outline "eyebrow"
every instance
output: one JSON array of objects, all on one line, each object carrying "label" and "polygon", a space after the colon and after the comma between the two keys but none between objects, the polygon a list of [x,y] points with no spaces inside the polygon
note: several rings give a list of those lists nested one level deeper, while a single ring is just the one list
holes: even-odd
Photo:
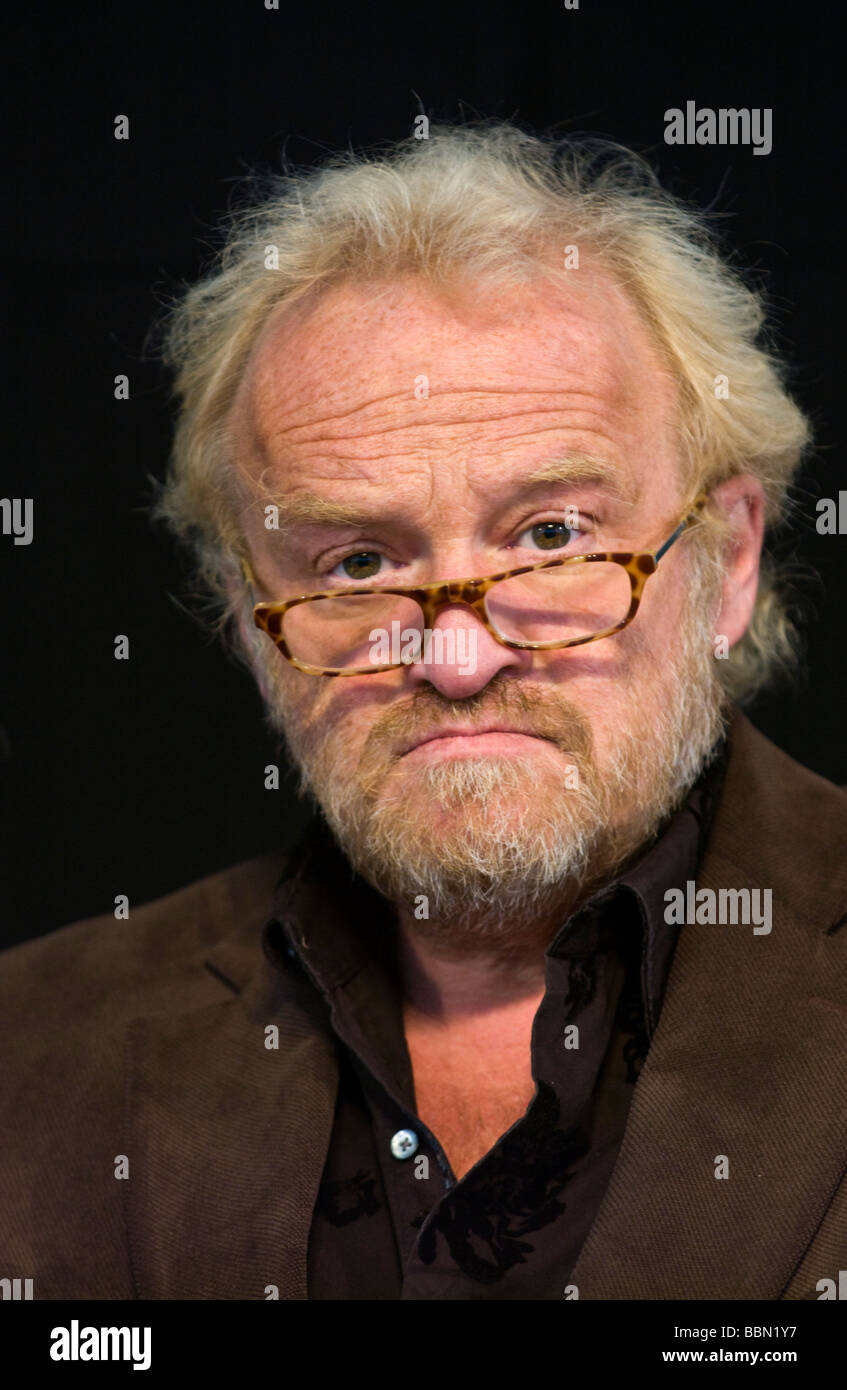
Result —
[{"label": "eyebrow", "polygon": [[601,487],[622,503],[635,506],[644,490],[634,477],[607,458],[582,451],[568,451],[542,463],[528,475],[515,480],[520,490],[553,482],[561,482],[577,485]]},{"label": "eyebrow", "polygon": [[[628,506],[636,505],[643,490],[631,474],[624,473],[618,465],[603,457],[582,451],[566,451],[543,461],[528,473],[514,478],[510,496],[553,483],[601,487],[617,501]],[[361,526],[374,522],[375,515],[372,509],[333,500],[315,492],[303,491],[286,496],[273,495],[260,478],[255,502],[277,506],[279,515],[278,533],[284,534],[298,528],[312,525]]]}]

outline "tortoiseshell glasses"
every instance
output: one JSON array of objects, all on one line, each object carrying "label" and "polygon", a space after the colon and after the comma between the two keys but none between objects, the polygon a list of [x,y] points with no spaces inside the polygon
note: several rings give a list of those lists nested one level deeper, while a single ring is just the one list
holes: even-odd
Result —
[{"label": "tortoiseshell glasses", "polygon": [[[435,616],[444,605],[460,603],[469,606],[494,639],[507,647],[536,650],[554,650],[594,642],[623,629],[635,618],[646,582],[672,544],[692,525],[708,499],[706,492],[695,498],[668,539],[654,552],[603,552],[552,559],[478,579],[455,580],[412,587],[377,587],[344,591],[334,590],[302,595],[284,601],[256,603],[253,621],[267,634],[291,664],[305,673],[327,676],[354,676],[396,669],[409,661],[372,659],[381,633],[396,634],[411,645],[434,627]],[[242,566],[252,595],[256,581],[246,560]]]}]

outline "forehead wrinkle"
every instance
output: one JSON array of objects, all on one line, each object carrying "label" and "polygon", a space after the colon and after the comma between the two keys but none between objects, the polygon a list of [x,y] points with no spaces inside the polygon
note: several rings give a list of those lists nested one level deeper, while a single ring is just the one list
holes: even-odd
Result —
[{"label": "forehead wrinkle", "polygon": [[[644,492],[637,479],[606,458],[581,450],[565,450],[545,460],[526,473],[518,473],[508,479],[507,495],[512,496],[553,483],[601,487],[622,503],[635,506]],[[367,504],[360,505],[331,498],[307,488],[290,494],[280,494],[267,476],[270,471],[267,467],[256,482],[258,502],[276,506],[279,514],[278,532],[286,534],[299,527],[314,525],[359,527],[374,521],[380,508]],[[486,496],[491,496],[491,479],[483,479],[480,483]],[[396,502],[396,487],[390,499]],[[392,482],[386,478],[378,481]]]},{"label": "forehead wrinkle", "polygon": [[[407,372],[426,371],[430,378],[429,415],[436,401],[495,394],[544,394],[545,386],[510,385],[511,370],[524,354],[511,352],[512,341],[528,337],[537,371],[555,377],[548,382],[551,395],[562,389],[562,375],[600,372],[607,404],[616,408],[641,394],[631,377],[633,367],[654,368],[652,348],[642,340],[646,331],[633,305],[612,277],[602,275],[593,290],[585,285],[568,287],[567,301],[551,323],[547,311],[548,287],[534,286],[492,301],[493,318],[481,315],[488,298],[474,294],[470,319],[466,320],[414,277],[390,282],[384,287],[392,308],[373,301],[373,286],[340,285],[268,323],[255,348],[251,368],[253,404],[272,417],[282,409],[289,417],[282,433],[311,429],[321,420],[327,425],[383,407],[392,400],[408,401]],[[456,371],[464,378],[468,369],[467,336],[473,329],[472,345],[499,353],[504,382],[493,388],[454,386]],[[426,359],[448,353],[447,391],[439,389],[438,374]],[[403,373],[404,389],[393,390],[390,373]],[[377,350],[377,380],[373,379],[372,349]],[[353,340],[365,334],[365,351]],[[378,392],[362,401],[361,390]],[[507,360],[501,360],[504,346],[510,349]],[[608,336],[610,327],[625,330]]]},{"label": "forehead wrinkle", "polygon": [[[304,381],[297,372],[281,381],[274,361],[260,355],[253,365],[253,381],[241,398],[255,449],[269,462],[287,446],[309,450],[322,446],[369,441],[372,447],[379,439],[411,434],[420,448],[426,446],[427,436],[452,431],[458,443],[462,433],[478,429],[482,423],[508,427],[510,421],[561,417],[554,423],[567,427],[567,411],[595,413],[598,407],[610,426],[630,424],[642,415],[638,383],[628,380],[620,362],[605,361],[600,383],[594,384],[595,373],[581,364],[538,385],[525,382],[517,386],[505,381],[482,387],[447,382],[444,387],[430,377],[430,393],[425,402],[415,401],[404,379],[403,389],[378,390],[365,399],[348,397],[371,384],[361,380],[345,383],[347,400],[339,399],[338,372],[320,373],[323,384],[310,373]],[[336,398],[329,406],[328,393]],[[524,401],[524,410],[515,406]]]},{"label": "forehead wrinkle", "polygon": [[[554,352],[536,363],[536,384],[525,379],[516,385],[511,375],[513,361],[501,362],[501,380],[483,385],[455,381],[456,373],[466,377],[468,364],[466,356],[451,367],[443,384],[424,357],[431,355],[432,345],[422,341],[420,358],[416,353],[413,366],[393,352],[379,364],[379,381],[374,383],[372,362],[365,373],[361,356],[345,361],[341,372],[337,354],[327,345],[316,362],[308,359],[315,342],[301,344],[308,352],[295,353],[293,361],[279,351],[279,345],[266,342],[256,352],[242,383],[241,402],[254,418],[254,429],[269,445],[276,434],[291,435],[333,425],[372,413],[379,419],[390,414],[392,404],[408,407],[413,422],[440,414],[459,424],[463,407],[499,400],[505,406],[490,418],[516,413],[510,401],[518,397],[586,397],[601,400],[611,410],[625,409],[639,393],[637,384],[629,380],[628,359],[621,357],[620,345],[589,341],[578,344],[578,360],[556,361]],[[426,369],[430,390],[424,407],[413,399],[410,374]],[[591,380],[601,366],[602,386],[592,387]],[[390,373],[401,373],[403,386],[391,383]],[[554,345],[561,346],[561,326]],[[487,374],[493,364],[479,364]]]},{"label": "forehead wrinkle", "polygon": [[[280,463],[264,465],[259,474],[250,477],[245,512],[269,506],[276,507],[278,516],[274,531],[286,533],[300,525],[341,525],[360,526],[374,519],[379,508],[370,503],[356,503],[331,497],[306,486],[289,492],[281,491],[279,473]],[[375,472],[367,467],[368,463],[383,464],[383,459],[340,458],[323,461],[346,465],[343,476],[333,470],[325,474],[309,469],[309,482],[320,484],[323,480],[336,487],[340,482],[348,492],[351,484],[361,483],[371,492],[385,492],[387,488],[393,496],[409,471],[416,473],[412,460],[407,460],[408,468],[395,466]],[[288,473],[296,478],[297,463],[288,458]]]},{"label": "forehead wrinkle", "polygon": [[[289,412],[288,402],[279,410],[279,403],[270,403],[261,421],[258,411],[253,412],[253,433],[269,453],[276,439],[287,439],[307,444],[331,443],[411,430],[478,428],[481,423],[515,420],[531,416],[543,417],[560,414],[568,408],[579,408],[580,402],[600,403],[610,415],[616,416],[629,405],[627,393],[617,390],[611,394],[607,382],[604,389],[558,383],[556,387],[507,389],[499,387],[440,390],[431,386],[426,402],[412,402],[408,389],[383,394],[335,413],[323,413],[310,421],[300,423],[284,418]],[[350,421],[391,401],[410,407],[406,418],[395,421],[387,410],[362,430],[332,431],[332,424]],[[473,412],[471,419],[460,407],[471,400],[475,403],[502,401],[504,408],[497,411]],[[516,409],[510,398],[524,398],[537,395],[548,400],[550,405],[531,404],[525,409]],[[324,433],[311,433],[312,430],[328,430]]]},{"label": "forehead wrinkle", "polygon": [[[432,418],[432,414],[395,423],[382,423],[378,430],[341,434],[315,434],[295,440],[291,430],[284,428],[272,435],[266,429],[261,440],[252,432],[255,454],[260,454],[266,462],[265,473],[276,467],[294,474],[298,467],[311,467],[309,452],[328,446],[332,448],[320,461],[348,469],[348,477],[363,476],[356,471],[371,465],[389,463],[395,473],[402,461],[393,454],[398,447],[403,447],[409,466],[433,461],[433,449],[440,451],[445,448],[444,433],[449,432],[447,443],[451,452],[463,447],[463,436],[476,436],[482,422],[505,427],[492,430],[489,443],[492,448],[512,444],[519,448],[521,438],[531,441],[544,435],[569,428],[588,434],[598,432],[590,422],[597,416],[596,403],[603,405],[600,436],[623,426],[616,408],[610,409],[602,391],[568,391],[566,401],[560,399],[543,410],[536,407],[519,411],[511,410],[496,416],[489,415],[486,421],[450,418]],[[604,460],[591,460],[591,469],[612,486],[613,478]],[[362,441],[368,447],[358,457],[348,452]],[[535,421],[534,426],[512,433],[521,421]],[[404,434],[412,436],[408,444],[402,445],[395,437]],[[291,449],[300,450],[300,461],[290,453]],[[339,445],[348,446],[343,454],[337,451]],[[567,418],[569,412],[579,419]]]},{"label": "forehead wrinkle", "polygon": [[[326,524],[359,525],[363,511],[315,494],[295,516],[292,497],[276,499],[271,484],[271,473],[320,484],[322,472],[336,487],[360,480],[367,486],[395,487],[405,453],[407,466],[416,474],[419,464],[450,463],[449,455],[466,451],[467,439],[488,422],[488,444],[494,454],[506,449],[516,458],[522,446],[517,434],[531,440],[560,429],[608,443],[638,448],[645,418],[653,427],[666,411],[641,399],[641,375],[631,376],[636,364],[620,342],[605,342],[600,321],[608,317],[591,305],[592,313],[580,313],[587,359],[561,363],[554,352],[538,364],[540,377],[514,386],[507,363],[500,360],[497,385],[480,387],[455,380],[467,376],[468,358],[453,360],[443,387],[430,375],[430,395],[424,404],[414,401],[410,389],[392,389],[391,373],[404,367],[391,354],[373,381],[364,371],[368,350],[354,353],[342,334],[342,373],[331,337],[314,351],[328,324],[312,321],[318,332],[289,335],[292,327],[253,356],[250,388],[240,397],[249,419],[248,441],[253,457],[241,458],[245,470],[260,474],[258,492],[292,515],[291,526],[315,517]],[[625,479],[589,469],[582,481],[602,481],[607,490],[620,496],[626,489]],[[540,482],[577,482],[571,471],[563,475],[557,459],[544,464]],[[554,347],[561,345],[562,325],[557,323],[548,334]],[[384,324],[372,323],[364,312],[361,325],[378,333]],[[464,457],[462,475],[478,472],[472,460]],[[510,344],[510,324],[504,325],[502,337]],[[429,492],[439,490],[433,475]],[[479,487],[490,486],[490,480],[482,477]],[[422,333],[422,349],[431,346]],[[486,375],[492,363],[481,362]]]}]

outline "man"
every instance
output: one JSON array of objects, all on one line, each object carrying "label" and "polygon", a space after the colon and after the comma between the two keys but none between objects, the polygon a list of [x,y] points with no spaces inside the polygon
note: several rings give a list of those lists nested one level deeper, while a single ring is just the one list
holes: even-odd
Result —
[{"label": "man", "polygon": [[161,513],[190,540],[320,814],[298,852],[242,864],[133,913],[126,925],[96,918],[9,953],[2,962],[5,1122],[2,1228],[7,1272],[34,1279],[35,1297],[371,1299],[821,1298],[845,1263],[845,942],[847,810],[843,793],[778,752],[737,708],[791,654],[790,634],[772,575],[759,569],[765,525],[778,521],[808,430],[758,337],[760,305],[714,251],[695,218],[661,191],[636,159],[603,161],[497,126],[442,131],[373,162],[352,158],[282,183],[234,224],[222,263],[174,310],[168,347],[183,408]]}]

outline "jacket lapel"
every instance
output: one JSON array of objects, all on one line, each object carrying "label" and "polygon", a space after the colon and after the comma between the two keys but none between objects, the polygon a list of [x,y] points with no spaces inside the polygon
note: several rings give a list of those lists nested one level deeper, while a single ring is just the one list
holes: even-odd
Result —
[{"label": "jacket lapel", "polygon": [[[329,1142],[337,1088],[337,1068],[323,1003],[306,984],[261,959],[257,933],[250,946],[253,974],[240,994],[220,981],[209,985],[222,996],[186,1014],[136,1021],[130,1033],[127,1058],[128,1112],[126,1151],[130,1161],[130,1181],[125,1184],[129,1241],[138,1297],[161,1299],[306,1299],[308,1232]],[[237,973],[228,944],[210,958],[216,973],[229,979]],[[265,1029],[272,1024],[279,1028],[278,1050],[265,1048]]]},{"label": "jacket lapel", "polygon": [[[845,999],[835,926],[847,906],[847,828],[843,797],[834,787],[790,761],[737,714],[731,727],[731,761],[696,888],[771,888],[773,917],[771,935],[754,935],[752,925],[686,925],[681,928],[659,1024],[635,1091],[623,1144],[604,1200],[572,1276],[582,1299],[779,1298],[813,1236],[838,1183],[842,1163],[847,1077],[831,1060],[842,1055]],[[714,1176],[722,1155],[728,1160],[728,1178]]]}]

